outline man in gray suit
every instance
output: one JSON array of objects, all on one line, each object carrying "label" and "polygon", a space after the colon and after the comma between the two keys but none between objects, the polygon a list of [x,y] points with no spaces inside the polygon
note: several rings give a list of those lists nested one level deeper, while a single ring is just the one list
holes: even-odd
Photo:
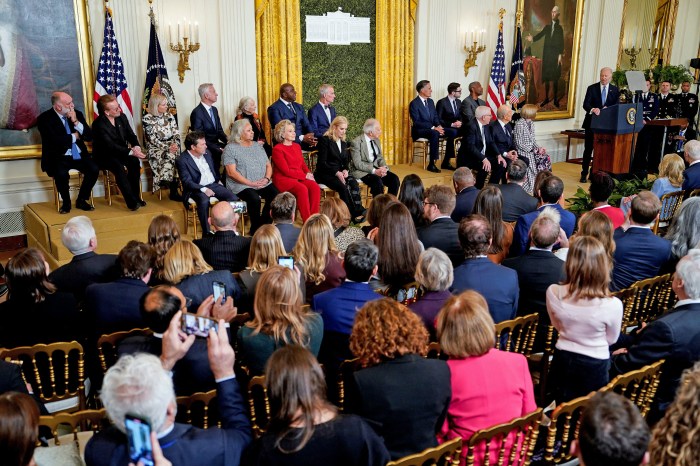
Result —
[{"label": "man in gray suit", "polygon": [[475,112],[477,107],[486,105],[485,101],[479,97],[483,94],[483,86],[477,81],[470,83],[468,88],[470,95],[463,99],[461,105],[460,112],[462,116],[462,131],[465,131],[469,127],[469,123],[475,118]]},{"label": "man in gray suit", "polygon": [[385,186],[390,194],[397,195],[401,183],[396,175],[390,172],[381,152],[379,137],[381,133],[381,127],[377,119],[367,119],[363,126],[363,134],[355,138],[351,143],[350,175],[368,185],[372,196],[377,196],[384,193]]}]

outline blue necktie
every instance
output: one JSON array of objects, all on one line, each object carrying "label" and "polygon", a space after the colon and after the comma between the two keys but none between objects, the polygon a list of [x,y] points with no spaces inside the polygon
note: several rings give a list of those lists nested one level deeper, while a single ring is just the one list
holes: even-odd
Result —
[{"label": "blue necktie", "polygon": [[602,106],[605,107],[606,100],[607,96],[607,85],[603,87],[602,96]]},{"label": "blue necktie", "polygon": [[213,110],[213,107],[210,107],[209,110],[209,114],[212,121],[213,125],[216,130],[217,127],[216,122]]},{"label": "blue necktie", "polygon": [[[81,158],[80,154],[80,150],[75,142],[72,142],[71,151],[72,159],[75,160],[80,160]],[[67,134],[71,135],[71,139],[72,139],[72,135],[70,129],[67,118],[63,117],[64,124]]]},{"label": "blue necktie", "polygon": [[[684,142],[683,140],[678,140],[677,147],[677,151],[679,152],[683,150]],[[684,136],[685,132],[686,131],[679,131],[679,136]]]},{"label": "blue necktie", "polygon": [[288,103],[287,106],[292,113],[293,113],[295,118],[296,118],[296,112],[292,104],[290,103]]}]

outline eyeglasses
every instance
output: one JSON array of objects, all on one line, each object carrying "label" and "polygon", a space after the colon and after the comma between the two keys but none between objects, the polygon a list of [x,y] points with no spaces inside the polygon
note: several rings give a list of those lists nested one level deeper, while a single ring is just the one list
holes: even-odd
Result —
[{"label": "eyeglasses", "polygon": [[188,297],[185,297],[185,302],[184,306],[180,308],[181,311],[186,312],[187,312],[192,303],[192,299]]}]

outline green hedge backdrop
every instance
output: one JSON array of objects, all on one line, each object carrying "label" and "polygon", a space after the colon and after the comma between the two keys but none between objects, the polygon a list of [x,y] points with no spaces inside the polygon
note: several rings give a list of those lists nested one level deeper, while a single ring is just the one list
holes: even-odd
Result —
[{"label": "green hedge backdrop", "polygon": [[348,141],[360,134],[365,120],[375,116],[375,2],[368,0],[344,0],[343,11],[358,17],[370,17],[370,44],[330,45],[323,43],[306,43],[305,15],[322,15],[330,11],[337,11],[338,1],[320,0],[300,0],[300,9],[302,25],[301,38],[303,89],[304,106],[307,110],[318,101],[318,89],[321,84],[328,83],[334,86],[336,97],[334,104],[338,115],[348,117],[349,125],[347,137]]}]

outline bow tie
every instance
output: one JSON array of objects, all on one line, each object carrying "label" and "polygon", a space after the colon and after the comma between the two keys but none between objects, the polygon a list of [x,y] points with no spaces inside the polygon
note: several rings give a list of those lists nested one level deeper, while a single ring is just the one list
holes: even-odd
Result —
[{"label": "bow tie", "polygon": [[328,110],[331,108],[329,107],[331,106],[327,105],[322,106],[324,107],[324,109]]}]

